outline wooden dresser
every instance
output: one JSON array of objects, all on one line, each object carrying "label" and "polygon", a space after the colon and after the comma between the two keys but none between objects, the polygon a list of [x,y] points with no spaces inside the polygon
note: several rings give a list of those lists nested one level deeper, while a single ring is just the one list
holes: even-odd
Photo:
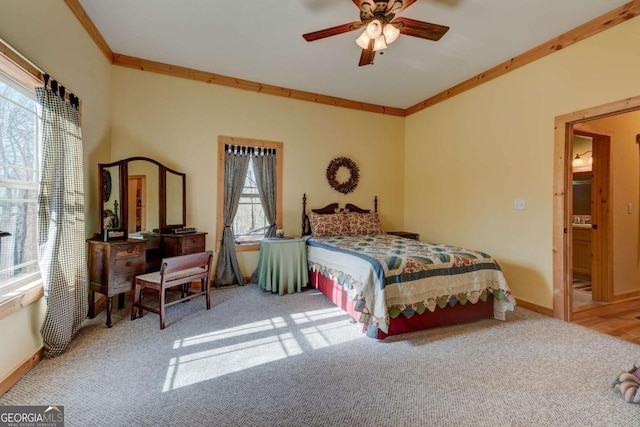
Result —
[{"label": "wooden dresser", "polygon": [[111,328],[112,297],[119,294],[118,308],[122,308],[124,304],[124,292],[131,291],[135,277],[145,272],[146,253],[145,240],[134,239],[105,242],[98,240],[88,239],[89,250],[88,263],[90,281],[88,301],[89,303],[88,318],[95,318],[95,291],[106,296],[106,311],[107,315],[106,326]]}]

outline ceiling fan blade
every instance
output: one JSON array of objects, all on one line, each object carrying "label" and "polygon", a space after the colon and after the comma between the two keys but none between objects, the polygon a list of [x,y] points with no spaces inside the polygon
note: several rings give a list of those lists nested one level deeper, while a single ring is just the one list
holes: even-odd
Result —
[{"label": "ceiling fan blade", "polygon": [[402,25],[399,27],[400,33],[412,36],[435,41],[439,40],[449,29],[449,27],[425,22],[402,17],[396,17],[393,23]]},{"label": "ceiling fan blade", "polygon": [[370,11],[373,12],[376,8],[376,6],[374,0],[352,0],[353,2],[361,11],[366,12]]},{"label": "ceiling fan blade", "polygon": [[369,42],[369,45],[367,49],[362,49],[361,57],[360,58],[359,62],[359,66],[361,66],[373,64],[373,60],[375,55],[374,46],[375,42],[372,38]]},{"label": "ceiling fan blade", "polygon": [[336,35],[352,31],[362,27],[363,26],[362,22],[353,22],[345,24],[313,32],[302,35],[304,39],[309,42]]},{"label": "ceiling fan blade", "polygon": [[[400,8],[396,10],[395,10],[391,13],[398,14],[416,2],[418,0],[402,0],[402,4]],[[390,6],[393,7],[393,5]]]}]

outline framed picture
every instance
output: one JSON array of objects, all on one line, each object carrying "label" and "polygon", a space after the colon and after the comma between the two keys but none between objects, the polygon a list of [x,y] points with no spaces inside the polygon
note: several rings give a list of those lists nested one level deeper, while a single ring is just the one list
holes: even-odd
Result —
[{"label": "framed picture", "polygon": [[103,241],[106,242],[120,240],[127,240],[127,230],[123,228],[114,228],[110,229],[103,229]]}]

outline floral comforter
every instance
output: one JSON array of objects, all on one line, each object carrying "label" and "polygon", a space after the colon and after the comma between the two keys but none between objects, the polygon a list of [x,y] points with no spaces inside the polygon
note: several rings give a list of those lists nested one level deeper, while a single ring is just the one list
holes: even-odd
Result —
[{"label": "floral comforter", "polygon": [[421,314],[427,310],[433,311],[446,305],[474,303],[486,300],[489,293],[494,295],[494,317],[504,320],[505,311],[512,310],[515,303],[498,263],[486,253],[447,245],[436,245],[386,234],[353,236],[312,237],[307,240],[308,250],[308,261],[311,268],[334,280],[348,291],[350,298],[357,300],[356,309],[361,312],[359,321],[387,333],[389,320],[401,314],[409,317],[415,313]]}]

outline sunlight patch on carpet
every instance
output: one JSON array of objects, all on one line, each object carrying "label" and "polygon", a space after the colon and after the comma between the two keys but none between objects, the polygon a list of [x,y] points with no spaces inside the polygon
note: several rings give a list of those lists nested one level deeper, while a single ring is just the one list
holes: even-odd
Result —
[{"label": "sunlight patch on carpet", "polygon": [[276,317],[181,339],[174,341],[172,347],[173,351],[183,351],[198,346],[199,351],[174,357],[169,360],[162,391],[167,392],[198,383],[299,355],[306,351],[324,348],[356,339],[363,339],[363,334],[355,328],[350,316],[337,307],[315,310],[290,314],[288,319]]}]

